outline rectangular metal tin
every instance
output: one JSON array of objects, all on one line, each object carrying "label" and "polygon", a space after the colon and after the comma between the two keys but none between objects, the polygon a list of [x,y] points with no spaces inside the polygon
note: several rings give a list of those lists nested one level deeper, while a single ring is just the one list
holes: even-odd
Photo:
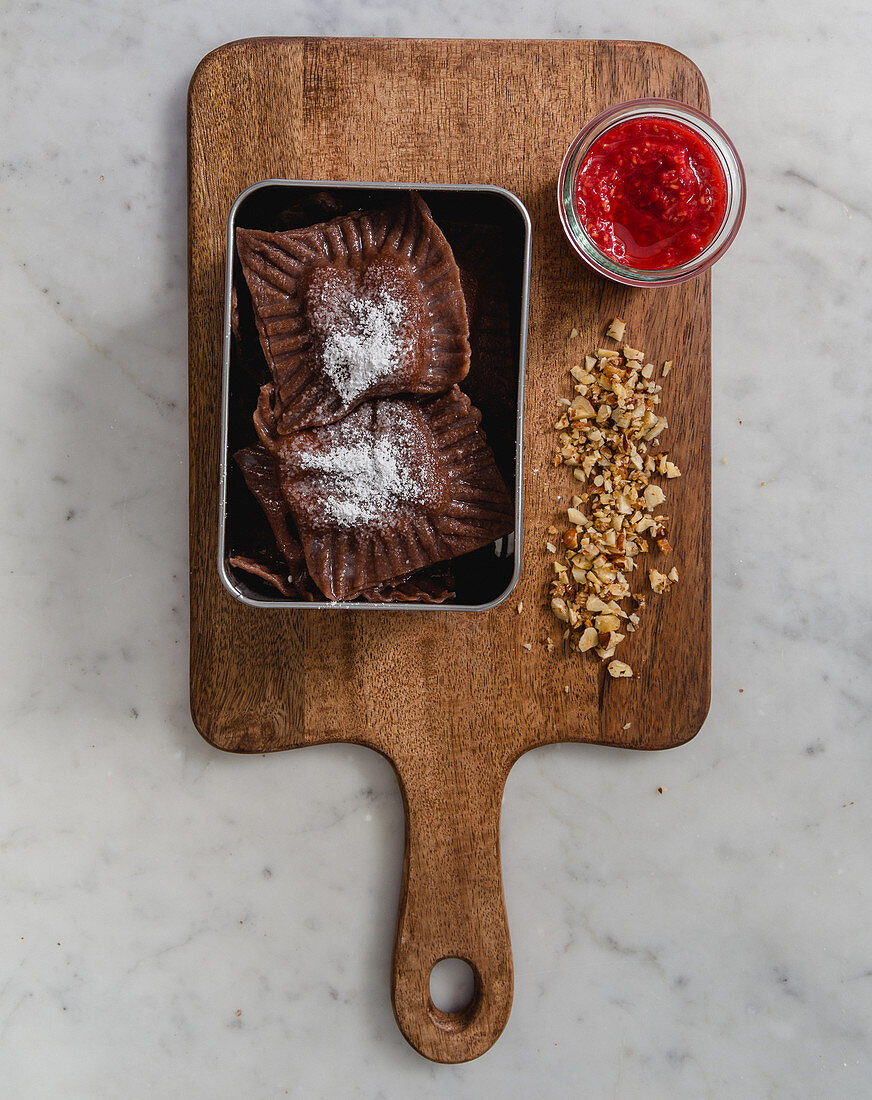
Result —
[{"label": "rectangular metal tin", "polygon": [[[523,543],[523,450],[524,388],[530,280],[532,228],[529,213],[519,198],[508,190],[495,185],[382,183],[365,181],[329,181],[269,179],[257,182],[244,190],[235,200],[228,215],[227,230],[221,402],[221,442],[218,531],[218,570],[222,583],[231,596],[248,606],[270,609],[280,608],[306,610],[338,609],[368,611],[486,611],[500,604],[511,595],[520,575]],[[235,246],[234,242],[237,210],[253,193],[265,187],[286,187],[290,188],[355,189],[394,191],[439,191],[499,195],[514,206],[520,215],[524,228],[524,242],[520,313],[517,410],[515,429],[515,529],[506,539],[513,539],[514,568],[508,585],[498,597],[481,604],[370,603],[365,601],[296,601],[283,598],[253,598],[240,591],[229,574],[226,563],[227,480],[229,460],[229,406],[231,358],[231,312]]]}]

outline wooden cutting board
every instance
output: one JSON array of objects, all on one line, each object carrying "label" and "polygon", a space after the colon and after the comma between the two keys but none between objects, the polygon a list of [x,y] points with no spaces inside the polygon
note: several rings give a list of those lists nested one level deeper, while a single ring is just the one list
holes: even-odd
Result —
[{"label": "wooden cutting board", "polygon": [[[203,59],[189,91],[189,285],[191,704],[194,723],[208,742],[227,751],[260,753],[340,740],[366,745],[386,755],[395,769],[406,813],[406,848],[392,976],[392,996],[397,1023],[413,1048],[439,1062],[462,1062],[484,1053],[502,1033],[511,1009],[513,978],[499,858],[500,805],[507,773],[521,754],[539,745],[568,740],[651,750],[676,746],[696,735],[708,711],[710,676],[710,277],[671,288],[641,291],[618,287],[587,273],[562,238],[556,203],[556,175],[565,149],[583,122],[610,104],[641,96],[670,97],[707,111],[708,95],[702,75],[687,58],[662,45],[632,42],[309,39],[252,39],[225,45]],[[498,184],[519,195],[533,218],[533,258],[526,388],[524,562],[517,593],[488,613],[293,611],[253,609],[233,600],[222,587],[216,569],[225,226],[230,203],[249,183],[268,178]],[[566,371],[583,350],[600,345],[604,326],[617,313],[628,321],[628,337],[652,358],[676,363],[662,393],[669,449],[684,475],[670,484],[671,539],[682,581],[667,595],[650,599],[641,627],[618,654],[638,671],[634,679],[612,680],[596,660],[544,649],[545,637],[561,638],[545,597],[551,559],[543,547],[573,485],[569,473],[551,468],[555,399],[566,391]],[[477,978],[473,1003],[462,1013],[441,1013],[429,998],[429,974],[437,960],[453,956],[468,960]]]}]

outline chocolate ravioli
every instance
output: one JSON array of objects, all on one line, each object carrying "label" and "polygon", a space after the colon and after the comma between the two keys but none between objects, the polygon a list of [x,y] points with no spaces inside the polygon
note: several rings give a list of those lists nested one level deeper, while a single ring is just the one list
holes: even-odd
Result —
[{"label": "chocolate ravioli", "polygon": [[373,603],[387,603],[391,602],[439,604],[456,595],[453,572],[448,564],[443,562],[419,571],[406,578],[399,578],[370,590],[366,590],[361,594],[363,599]]},{"label": "chocolate ravioli", "polygon": [[[260,538],[260,548],[244,553],[236,553],[227,558],[228,565],[266,581],[286,597],[298,601],[311,601],[321,598],[307,572],[303,551],[287,502],[282,493],[275,461],[269,451],[261,444],[237,451],[234,458],[242,473],[249,490],[258,503],[271,530],[272,540]],[[447,564],[441,564],[398,578],[361,593],[362,598],[373,603],[398,602],[440,603],[454,596],[453,572]]]},{"label": "chocolate ravioli", "polygon": [[277,433],[284,434],[336,422],[369,398],[407,393],[428,394],[446,390],[468,374],[470,359],[469,331],[459,272],[450,247],[419,195],[412,193],[398,206],[385,211],[357,212],[305,228],[281,232],[236,229],[237,250],[251,297],[255,322],[274,383],[274,419]]},{"label": "chocolate ravioli", "polygon": [[271,528],[276,547],[285,563],[284,577],[276,581],[274,565],[265,570],[262,560],[239,555],[230,564],[266,579],[282,592],[297,599],[314,599],[315,595],[306,567],[302,546],[296,532],[287,502],[282,494],[273,456],[264,446],[252,446],[236,452],[234,458],[242,472],[248,488],[259,504]]},{"label": "chocolate ravioli", "polygon": [[250,554],[237,554],[227,557],[227,565],[267,582],[287,598],[297,600],[303,598],[294,586],[289,583],[284,563],[279,564],[274,560],[265,560]]},{"label": "chocolate ravioli", "polygon": [[509,533],[513,527],[513,504],[480,426],[481,415],[457,386],[433,397],[384,399],[365,402],[338,422],[288,435],[279,434],[273,403],[276,388],[268,383],[261,391],[254,422],[262,443],[275,460],[280,487],[298,532],[310,576],[329,600],[346,600],[391,581],[404,580],[417,571],[480,548]]}]

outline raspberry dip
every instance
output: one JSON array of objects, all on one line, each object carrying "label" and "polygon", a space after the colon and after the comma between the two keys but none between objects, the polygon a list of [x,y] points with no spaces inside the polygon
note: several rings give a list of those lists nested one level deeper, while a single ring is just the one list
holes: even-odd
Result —
[{"label": "raspberry dip", "polygon": [[629,267],[650,270],[670,269],[695,258],[710,244],[722,222],[726,209],[726,176],[714,149],[700,134],[684,124],[657,115],[626,120],[607,131],[592,146],[582,162],[575,181],[575,202],[580,220],[590,237],[604,254]]},{"label": "raspberry dip", "polygon": [[708,116],[686,104],[664,99],[644,99],[616,105],[596,117],[579,132],[565,155],[558,180],[558,208],[563,228],[573,249],[593,270],[617,282],[635,286],[670,285],[693,277],[710,267],[726,250],[739,228],[745,206],[745,180],[738,154],[724,131]]}]

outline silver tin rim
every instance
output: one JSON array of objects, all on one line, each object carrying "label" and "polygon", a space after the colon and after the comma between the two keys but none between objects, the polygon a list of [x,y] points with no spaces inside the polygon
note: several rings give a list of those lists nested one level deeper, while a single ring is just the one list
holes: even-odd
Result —
[{"label": "silver tin rim", "polygon": [[[260,609],[383,611],[480,612],[491,610],[509,598],[518,583],[522,561],[523,537],[523,438],[525,374],[532,246],[532,226],[530,216],[523,202],[512,192],[497,185],[306,180],[268,179],[252,184],[240,193],[231,206],[227,221],[225,295],[222,360],[218,537],[218,570],[223,586],[232,597],[245,605]],[[339,601],[306,602],[283,599],[254,599],[239,591],[228,575],[224,554],[227,504],[232,282],[233,277],[235,220],[238,208],[256,190],[277,186],[310,187],[399,191],[447,191],[484,193],[502,196],[518,209],[524,225],[524,238],[518,366],[519,370],[515,449],[515,495],[514,568],[508,585],[501,595],[485,604],[465,605],[456,604],[378,603]]]}]

